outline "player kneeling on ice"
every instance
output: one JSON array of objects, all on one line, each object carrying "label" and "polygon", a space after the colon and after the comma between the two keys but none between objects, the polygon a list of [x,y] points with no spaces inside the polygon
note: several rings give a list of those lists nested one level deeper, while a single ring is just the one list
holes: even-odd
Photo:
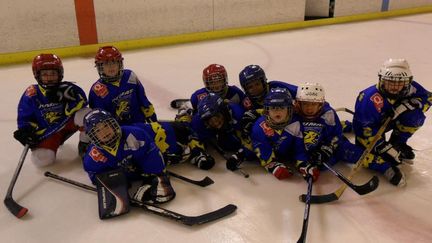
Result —
[{"label": "player kneeling on ice", "polygon": [[[31,159],[37,167],[53,164],[56,158],[56,153],[59,147],[82,126],[82,119],[86,112],[88,112],[86,95],[82,89],[71,82],[62,81],[64,70],[61,60],[58,56],[51,54],[40,54],[34,58],[32,64],[33,74],[38,84],[30,85],[20,99],[18,106],[18,129],[14,133],[14,137],[24,145],[29,145],[32,151],[31,155]],[[85,134],[82,131],[80,135],[79,153],[82,153],[81,144],[87,142]]]},{"label": "player kneeling on ice", "polygon": [[356,100],[353,126],[356,137],[356,143],[362,146],[367,147],[386,119],[392,119],[386,131],[391,131],[391,137],[387,140],[384,135],[377,143],[374,149],[372,150],[374,154],[379,155],[386,161],[376,164],[365,164],[368,168],[382,172],[392,185],[402,186],[406,184],[406,180],[403,172],[398,167],[402,162],[406,162],[410,165],[415,157],[413,150],[407,143],[409,139],[423,124],[425,120],[425,113],[432,104],[432,95],[418,83],[414,81],[408,62],[404,59],[388,59],[384,63],[378,73],[379,81],[377,85],[374,85],[360,92]]},{"label": "player kneeling on ice", "polygon": [[297,117],[293,112],[293,101],[291,95],[286,89],[280,88],[271,89],[264,101],[264,115],[259,118],[254,124],[252,128],[251,138],[253,143],[254,150],[259,159],[261,164],[268,172],[273,174],[277,179],[281,180],[289,177],[294,173],[282,162],[289,161],[294,161],[300,173],[306,177],[312,176],[314,180],[318,180],[319,171],[316,166],[308,162],[308,158],[305,151],[303,141],[303,136],[300,129],[301,125]]},{"label": "player kneeling on ice", "polygon": [[166,174],[164,160],[160,151],[153,141],[144,130],[134,126],[120,126],[118,122],[106,111],[99,109],[94,109],[84,117],[84,124],[86,132],[90,136],[91,143],[87,152],[84,158],[84,168],[89,175],[92,182],[96,184],[96,178],[98,174],[119,169],[125,174],[129,184],[133,181],[142,181],[142,186],[138,188],[133,198],[139,201],[153,203],[164,203],[173,199],[176,195]]},{"label": "player kneeling on ice", "polygon": [[188,161],[199,168],[205,170],[209,170],[214,166],[215,162],[214,158],[205,151],[204,146],[198,139],[194,132],[191,129],[189,125],[183,122],[174,122],[156,122],[136,124],[135,125],[145,130],[150,137],[154,140],[154,142],[162,153],[165,161],[167,165],[182,163]]}]

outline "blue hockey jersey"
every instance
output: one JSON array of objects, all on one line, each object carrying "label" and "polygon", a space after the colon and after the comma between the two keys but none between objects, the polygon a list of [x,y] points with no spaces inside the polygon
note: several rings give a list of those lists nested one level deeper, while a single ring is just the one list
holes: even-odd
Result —
[{"label": "blue hockey jersey", "polygon": [[[237,87],[232,85],[228,85],[228,89],[226,94],[225,97],[221,97],[224,99],[228,99],[231,103],[240,104],[245,97],[245,94]],[[193,109],[196,111],[199,101],[201,100],[208,95],[209,92],[208,92],[206,88],[201,88],[193,93],[190,98]]]}]

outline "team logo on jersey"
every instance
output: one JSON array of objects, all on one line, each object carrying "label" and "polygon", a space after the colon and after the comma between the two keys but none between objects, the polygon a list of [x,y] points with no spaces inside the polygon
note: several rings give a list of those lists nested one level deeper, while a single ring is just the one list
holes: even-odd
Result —
[{"label": "team logo on jersey", "polygon": [[198,100],[201,100],[209,94],[206,93],[202,93],[197,95]]},{"label": "team logo on jersey", "polygon": [[107,86],[99,82],[98,82],[93,86],[92,90],[96,93],[95,94],[98,96],[102,98],[105,98],[108,94],[109,92]]},{"label": "team logo on jersey", "polygon": [[260,126],[263,130],[264,134],[268,137],[270,137],[274,136],[275,132],[274,131],[271,127],[269,127],[265,121],[262,121],[260,124]]},{"label": "team logo on jersey", "polygon": [[370,99],[373,103],[377,111],[380,112],[384,105],[384,101],[382,96],[378,93],[375,93]]},{"label": "team logo on jersey", "polygon": [[319,135],[316,131],[312,130],[309,130],[304,132],[304,143],[307,149],[313,145],[317,144],[318,142]]},{"label": "team logo on jersey", "polygon": [[37,91],[34,85],[29,86],[26,90],[25,95],[29,97],[35,96],[37,93]]},{"label": "team logo on jersey", "polygon": [[96,162],[100,162],[103,163],[107,162],[108,159],[95,147],[92,147],[91,151],[89,153],[90,157]]},{"label": "team logo on jersey", "polygon": [[49,111],[45,113],[44,114],[44,119],[50,124],[54,123],[59,120],[62,116],[62,113],[61,113],[54,111]]}]

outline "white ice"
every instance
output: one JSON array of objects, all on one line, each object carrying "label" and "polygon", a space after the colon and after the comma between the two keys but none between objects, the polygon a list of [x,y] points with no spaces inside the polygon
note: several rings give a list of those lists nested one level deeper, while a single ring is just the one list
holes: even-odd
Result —
[{"label": "white ice", "polygon": [[[56,165],[41,169],[36,168],[27,157],[14,190],[14,198],[30,211],[21,219],[17,219],[4,207],[0,206],[0,242],[7,242],[182,242],[296,242],[301,232],[304,206],[298,199],[299,195],[306,192],[307,183],[299,176],[280,182],[254,163],[248,163],[243,168],[252,175],[248,180],[225,169],[225,161],[217,155],[217,166],[208,172],[200,171],[187,163],[170,169],[190,178],[200,179],[207,175],[214,179],[215,184],[207,188],[200,188],[172,178],[173,185],[177,192],[177,198],[163,207],[188,215],[198,215],[232,203],[239,207],[233,215],[206,225],[191,227],[135,209],[127,215],[104,221],[98,219],[96,194],[43,177],[43,172],[48,170],[90,185],[77,154],[78,135],[75,135],[60,148]],[[335,107],[353,108],[356,96],[359,91],[377,82],[377,71],[384,60],[390,57],[403,57],[409,60],[415,79],[428,89],[432,90],[431,72],[432,62],[432,14],[412,16],[311,28],[244,37],[125,52],[125,67],[134,70],[145,86],[147,93],[161,119],[173,119],[175,111],[168,107],[172,99],[189,97],[192,92],[202,86],[201,73],[204,67],[212,63],[222,64],[227,68],[231,84],[238,85],[238,73],[245,65],[258,64],[264,68],[269,79],[281,80],[298,85],[305,81],[319,82],[326,88],[327,100]],[[338,202],[322,205],[311,205],[307,242],[349,243],[362,242],[432,242],[432,140],[431,111],[426,122],[409,142],[417,151],[414,166],[402,166],[407,178],[407,188],[392,187],[380,174],[380,185],[376,191],[361,197],[348,188]],[[16,128],[17,104],[21,95],[29,84],[34,83],[30,64],[0,67],[1,146],[0,195],[5,195],[23,148],[11,135]],[[98,77],[92,57],[64,59],[65,80],[76,81],[86,92]],[[325,194],[333,191],[342,184],[329,172],[324,172],[313,188],[314,194]],[[366,182],[375,172],[363,170],[353,179],[358,184]],[[350,167],[344,163],[335,167],[345,174],[349,173]],[[341,118],[351,118],[346,114],[341,114]]]}]

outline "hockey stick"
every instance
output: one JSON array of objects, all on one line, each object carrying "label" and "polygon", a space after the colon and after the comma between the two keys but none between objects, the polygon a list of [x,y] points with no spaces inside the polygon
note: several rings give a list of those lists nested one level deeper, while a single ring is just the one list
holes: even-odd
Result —
[{"label": "hockey stick", "polygon": [[336,108],[335,110],[336,112],[340,111],[344,111],[353,115],[354,115],[354,111],[353,111],[350,109],[343,107],[339,108]]},{"label": "hockey stick", "polygon": [[191,100],[189,99],[175,99],[170,102],[170,107],[174,109],[179,109],[181,106],[183,104]]},{"label": "hockey stick", "polygon": [[311,176],[309,176],[307,181],[308,183],[308,187],[306,197],[304,214],[302,230],[301,234],[297,242],[298,243],[302,243],[306,242],[306,237],[308,226],[309,215],[310,211],[311,197],[312,191],[313,177]]},{"label": "hockey stick", "polygon": [[17,167],[12,178],[6,195],[4,201],[4,203],[7,208],[12,214],[18,218],[22,217],[27,213],[28,209],[20,205],[13,199],[12,195],[14,187],[21,170],[30,146],[27,143],[24,148],[19,160]]},{"label": "hockey stick", "polygon": [[[393,118],[389,117],[385,121],[376,134],[373,138],[369,145],[365,150],[357,162],[353,167],[348,178],[350,180],[352,179],[355,174],[356,174],[363,162],[372,150],[377,142],[381,137],[384,133],[388,125],[392,119]],[[341,196],[347,187],[347,184],[343,184],[335,191],[329,194],[319,195],[312,195],[311,198],[311,203],[316,203],[316,204],[332,202],[338,200]],[[304,195],[300,195],[300,201],[305,202],[306,198],[307,197],[303,194]]]},{"label": "hockey stick", "polygon": [[207,176],[203,179],[198,181],[194,180],[191,179],[180,175],[170,171],[168,171],[168,174],[172,176],[177,178],[195,185],[197,185],[202,187],[206,187],[214,183],[214,182],[211,178]]},{"label": "hockey stick", "polygon": [[[131,206],[140,208],[151,213],[173,220],[178,221],[186,225],[192,226],[193,225],[198,225],[214,221],[229,215],[236,211],[237,207],[233,204],[229,204],[217,210],[204,214],[197,216],[188,216],[177,213],[150,203],[144,203],[131,198],[130,200]],[[53,179],[77,186],[78,187],[91,191],[96,192],[96,188],[87,185],[52,173],[47,170],[44,175]]]},{"label": "hockey stick", "polygon": [[356,185],[352,183],[349,179],[326,163],[323,163],[324,166],[335,175],[342,181],[357,193],[360,195],[363,195],[369,193],[373,191],[377,188],[379,184],[379,180],[377,176],[373,176],[369,181],[362,185]]}]

